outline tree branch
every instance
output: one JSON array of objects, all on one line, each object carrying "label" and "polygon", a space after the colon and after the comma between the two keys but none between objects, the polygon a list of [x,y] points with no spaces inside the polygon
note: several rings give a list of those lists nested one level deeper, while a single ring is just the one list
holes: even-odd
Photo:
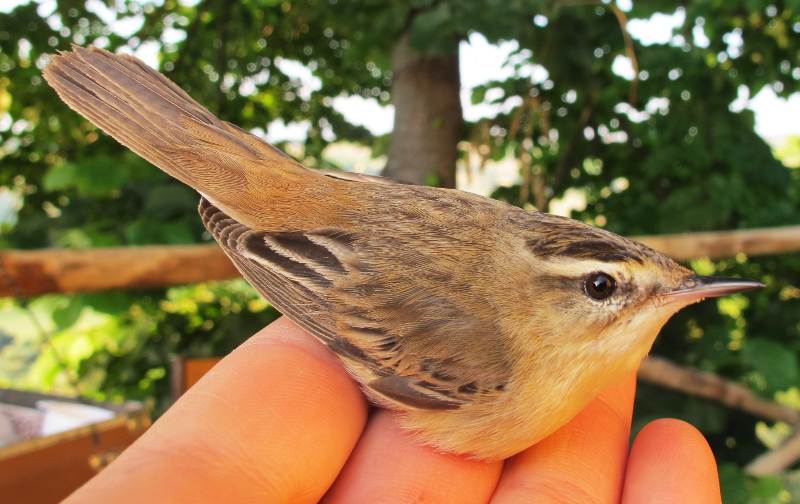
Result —
[{"label": "tree branch", "polygon": [[626,54],[630,61],[634,72],[629,93],[629,104],[634,107],[637,100],[638,85],[639,79],[639,66],[634,47],[632,38],[627,28],[627,17],[623,11],[613,1],[609,6],[616,17],[620,27],[625,45]]},{"label": "tree branch", "polygon": [[150,288],[237,277],[238,273],[219,247],[213,245],[159,246],[104,248],[81,250],[62,250],[0,251],[0,270],[6,272],[0,280],[0,296],[29,296],[52,292],[91,292],[112,289]]},{"label": "tree branch", "polygon": [[757,255],[776,254],[800,251],[800,226],[785,226],[768,228],[671,234],[633,237],[651,247],[677,260],[685,260],[703,257],[714,259],[730,258],[742,253],[749,255]]},{"label": "tree branch", "polygon": [[735,382],[722,378],[716,374],[678,365],[662,357],[650,356],[643,363],[637,376],[640,380],[663,387],[683,392],[687,394],[714,400],[728,407],[747,412],[757,417],[794,424],[800,422],[800,412],[772,401],[762,399],[746,387]]},{"label": "tree branch", "polygon": [[793,465],[800,457],[800,431],[796,431],[778,447],[765,453],[754,459],[751,463],[746,466],[745,471],[749,474],[755,476],[763,476],[777,474]]}]

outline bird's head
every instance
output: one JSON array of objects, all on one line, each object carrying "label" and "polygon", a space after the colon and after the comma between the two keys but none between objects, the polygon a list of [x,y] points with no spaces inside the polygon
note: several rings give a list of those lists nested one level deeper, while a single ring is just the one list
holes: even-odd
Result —
[{"label": "bird's head", "polygon": [[602,353],[630,354],[633,359],[640,359],[645,355],[663,324],[681,308],[704,299],[762,287],[761,283],[748,280],[699,276],[668,257],[638,242],[572,220],[538,213],[537,218],[528,226],[525,235],[525,247],[533,281],[531,288],[532,299],[543,300],[532,324],[539,334],[574,348],[575,344],[584,346],[587,357],[595,351]]}]

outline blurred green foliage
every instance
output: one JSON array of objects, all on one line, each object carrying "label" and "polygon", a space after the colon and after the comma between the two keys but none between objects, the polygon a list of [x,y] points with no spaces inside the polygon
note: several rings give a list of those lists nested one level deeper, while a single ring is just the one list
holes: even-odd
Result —
[{"label": "blurred green foliage", "polygon": [[[245,128],[264,128],[271,120],[309,121],[308,139],[298,154],[308,166],[330,166],[322,151],[333,141],[367,144],[376,157],[386,152],[387,140],[348,122],[333,107],[333,97],[354,95],[389,103],[391,48],[401,31],[409,28],[416,48],[436,52],[456,50],[456,43],[476,31],[493,43],[511,39],[518,44],[508,60],[512,72],[473,89],[472,102],[504,105],[496,116],[465,124],[467,145],[487,159],[517,159],[523,183],[497,189],[495,197],[544,209],[571,190],[580,192],[587,204],[572,216],[626,235],[797,224],[800,213],[800,139],[791,139],[774,152],[755,132],[752,111],[730,105],[744,92],[752,96],[767,86],[783,97],[800,90],[800,3],[796,1],[697,2],[635,1],[632,5],[548,0],[297,1],[262,0],[177,2],[63,0],[24,3],[0,19],[0,248],[83,247],[208,241],[196,216],[196,195],[122,148],[66,108],[39,76],[47,54],[74,44],[96,43],[110,49],[156,47],[161,70],[218,115]],[[73,296],[58,295],[0,302],[0,383],[79,393],[102,399],[140,398],[166,407],[169,357],[176,355],[222,355],[277,315],[243,281],[235,281],[158,290]],[[677,361],[742,382],[763,395],[800,409],[800,255],[692,261],[700,273],[755,278],[768,284],[761,292],[704,303],[679,313],[664,330],[653,351]],[[759,419],[683,395],[643,386],[638,393],[636,427],[657,416],[683,417],[705,432],[719,460],[726,502],[786,502],[800,499],[798,475],[756,480],[744,477],[741,467],[766,449],[767,434],[756,436]],[[646,46],[636,40],[627,48],[619,22],[677,11],[682,17],[670,40]],[[301,62],[316,80],[311,90],[280,62]],[[611,69],[633,49],[637,70],[623,76]],[[125,35],[110,30],[109,15],[128,27]],[[782,427],[761,424],[761,430],[779,437]]]},{"label": "blurred green foliage", "polygon": [[170,404],[169,373],[170,359],[175,356],[216,356],[225,354],[279,315],[243,279],[229,281],[199,284],[146,293],[121,292],[77,295],[46,295],[24,304],[8,299],[0,302],[0,385],[78,393],[99,400],[122,401],[128,399],[148,399],[158,414]]}]

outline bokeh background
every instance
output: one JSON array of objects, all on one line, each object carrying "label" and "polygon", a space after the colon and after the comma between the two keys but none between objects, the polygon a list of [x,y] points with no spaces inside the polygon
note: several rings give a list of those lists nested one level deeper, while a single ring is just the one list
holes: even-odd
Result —
[{"label": "bokeh background", "polygon": [[[456,186],[525,207],[560,213],[628,236],[788,225],[800,222],[800,0],[723,2],[522,0],[294,1],[4,0],[0,5],[0,245],[3,249],[78,248],[209,242],[196,215],[197,195],[124,149],[66,108],[40,77],[48,54],[77,42],[136,54],[174,80],[214,113],[275,143],[309,166],[384,174],[419,183]],[[234,280],[158,289],[0,299],[0,385],[109,400],[146,399],[157,414],[169,405],[169,360],[173,357],[223,355],[279,314],[242,281]],[[690,261],[699,273],[758,278],[768,286],[761,291],[708,302],[685,309],[666,326],[653,353],[744,385],[763,398],[800,410],[800,255],[788,254]],[[726,502],[800,502],[800,474],[792,470],[766,477],[749,476],[744,469],[756,456],[780,444],[794,428],[709,401],[644,384],[639,387],[634,428],[660,415],[684,418],[704,431],[718,459]]]}]

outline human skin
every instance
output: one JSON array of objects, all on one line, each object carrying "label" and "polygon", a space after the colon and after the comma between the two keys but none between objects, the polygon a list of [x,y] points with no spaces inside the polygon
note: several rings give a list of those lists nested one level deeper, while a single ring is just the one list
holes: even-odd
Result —
[{"label": "human skin", "polygon": [[76,492],[66,502],[218,502],[366,502],[535,502],[721,503],[715,460],[703,436],[691,424],[666,418],[649,423],[637,436],[630,451],[628,444],[636,377],[630,376],[607,389],[570,422],[542,442],[504,462],[487,463],[437,451],[415,442],[410,434],[400,429],[393,412],[370,408],[360,390],[331,353],[287,318],[281,318],[255,335],[220,362],[168,410],[157,422],[113,463]]}]

